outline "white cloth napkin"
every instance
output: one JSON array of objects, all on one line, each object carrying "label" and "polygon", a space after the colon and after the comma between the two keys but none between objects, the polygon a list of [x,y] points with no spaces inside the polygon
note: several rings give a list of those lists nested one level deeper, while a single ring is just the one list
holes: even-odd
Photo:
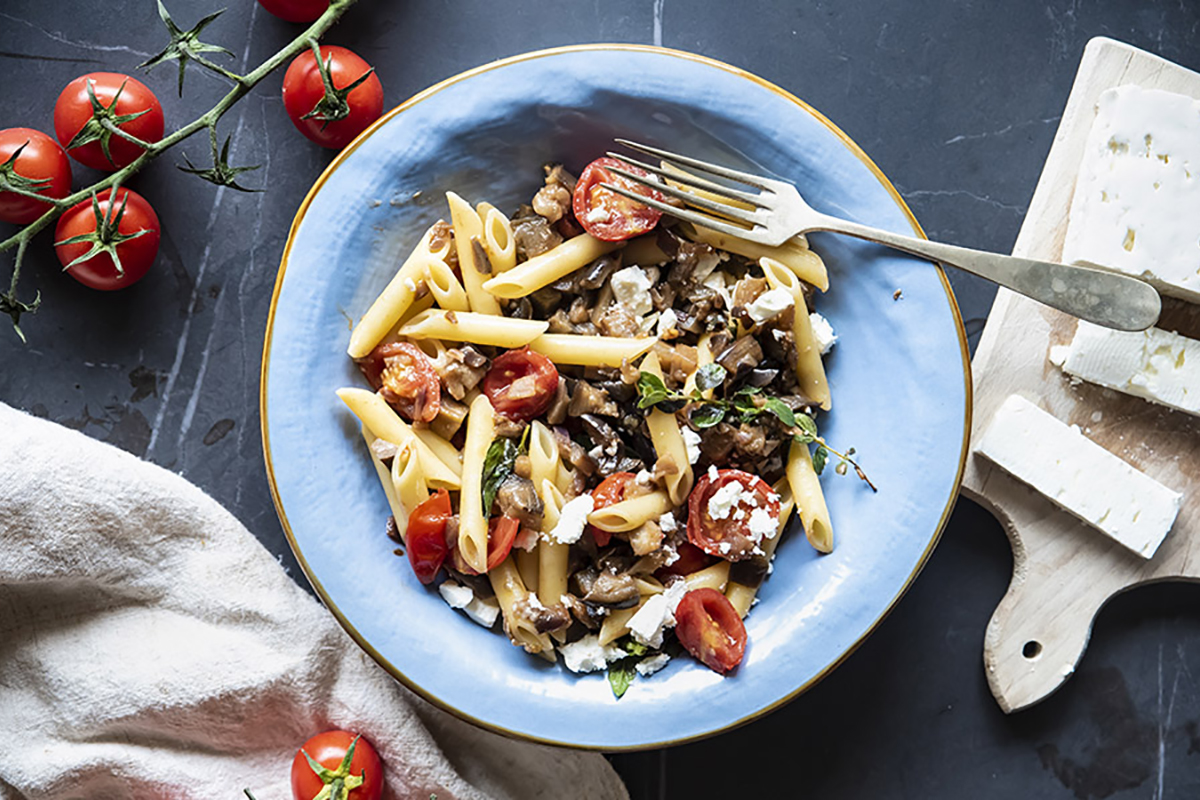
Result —
[{"label": "white cloth napkin", "polygon": [[297,747],[312,734],[335,727],[360,732],[375,745],[385,765],[386,798],[529,798],[628,799],[625,788],[603,756],[522,743],[483,731],[429,706],[397,683],[362,652],[323,608],[290,580],[276,561],[240,523],[204,493],[181,478],[107,445],[0,404],[0,772],[0,798],[238,800],[249,786],[260,800],[289,800],[289,767]]}]

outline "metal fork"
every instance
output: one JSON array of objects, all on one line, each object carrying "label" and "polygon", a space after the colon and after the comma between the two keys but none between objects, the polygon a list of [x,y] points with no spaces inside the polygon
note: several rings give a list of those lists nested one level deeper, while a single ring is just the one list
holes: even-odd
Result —
[{"label": "metal fork", "polygon": [[[679,208],[610,183],[603,183],[603,187],[685,221],[763,245],[778,246],[798,234],[816,231],[831,231],[874,242],[926,259],[962,269],[1079,318],[1117,330],[1135,331],[1147,329],[1158,320],[1162,303],[1156,290],[1144,281],[1092,265],[1068,265],[986,252],[902,235],[823,214],[812,208],[791,183],[759,176],[619,138],[618,144],[663,159],[662,168],[612,152],[608,155],[657,176],[753,206],[753,211],[713,200],[615,166],[610,171],[717,216]],[[760,191],[747,193],[671,167],[673,163],[754,187]]]}]

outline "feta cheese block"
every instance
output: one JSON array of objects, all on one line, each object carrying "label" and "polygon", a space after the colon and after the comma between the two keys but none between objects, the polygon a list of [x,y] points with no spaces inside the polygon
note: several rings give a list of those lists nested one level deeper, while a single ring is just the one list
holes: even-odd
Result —
[{"label": "feta cheese block", "polygon": [[1143,558],[1151,558],[1172,527],[1180,507],[1181,495],[1156,481],[1085,437],[1076,426],[1067,425],[1021,396],[1011,395],[1004,402],[993,418],[977,447],[978,452],[1014,477],[1032,487],[1060,507]]},{"label": "feta cheese block", "polygon": [[1074,191],[1063,249],[1063,262],[1087,261],[1146,279],[1165,294],[1200,303],[1200,102],[1187,96],[1126,85],[1107,90],[1100,97]]},{"label": "feta cheese block", "polygon": [[1117,331],[1080,321],[1072,342],[1063,349],[1053,348],[1050,359],[1067,374],[1085,381],[1151,401],[1189,414],[1200,415],[1200,341],[1157,328],[1136,332]]}]

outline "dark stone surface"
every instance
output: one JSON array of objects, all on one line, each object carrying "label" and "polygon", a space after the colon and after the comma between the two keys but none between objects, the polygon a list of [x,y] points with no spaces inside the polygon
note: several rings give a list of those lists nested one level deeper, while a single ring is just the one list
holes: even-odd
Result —
[{"label": "dark stone surface", "polygon": [[[326,39],[355,49],[378,68],[388,108],[433,82],[491,59],[548,46],[590,41],[656,42],[728,61],[776,82],[810,102],[857,140],[897,185],[932,238],[1003,251],[1011,248],[1056,128],[1083,46],[1092,35],[1112,35],[1194,68],[1200,67],[1200,8],[1190,0],[1060,0],[756,3],[609,0],[604,3],[495,3],[412,1],[361,3]],[[1100,615],[1088,654],[1066,688],[1037,709],[1005,718],[988,693],[980,659],[984,627],[1009,578],[1012,557],[999,525],[978,507],[963,501],[920,580],[875,634],[823,683],[789,706],[736,732],[668,751],[614,757],[635,799],[692,797],[1055,798],[1194,797],[1200,789],[1200,694],[1188,664],[1200,661],[1200,588],[1162,585],[1121,597]],[[192,140],[148,168],[130,184],[156,204],[165,233],[155,272],[134,289],[110,297],[91,292],[59,273],[45,233],[31,249],[24,291],[41,290],[45,309],[27,320],[28,347],[0,329],[0,400],[85,431],[187,476],[229,507],[297,575],[272,506],[264,475],[257,406],[260,349],[275,272],[293,212],[331,155],[300,138],[284,116],[276,73],[224,118],[221,134],[234,133],[233,163],[264,165],[245,180],[270,191],[249,195],[214,189],[176,171],[182,152],[203,159],[206,144]],[[58,89],[86,70],[128,71],[162,46],[162,34],[151,1],[4,0],[0,5],[1,124],[49,129]],[[239,0],[208,32],[236,53],[236,64],[256,64],[294,35],[298,27],[274,19],[249,0]],[[172,67],[144,78],[164,102],[169,126],[197,116],[224,92],[221,80],[190,73],[182,100],[176,96]],[[976,280],[951,276],[974,344],[994,292]],[[173,0],[175,15],[188,26],[219,3]],[[94,175],[75,165],[77,186]]]}]

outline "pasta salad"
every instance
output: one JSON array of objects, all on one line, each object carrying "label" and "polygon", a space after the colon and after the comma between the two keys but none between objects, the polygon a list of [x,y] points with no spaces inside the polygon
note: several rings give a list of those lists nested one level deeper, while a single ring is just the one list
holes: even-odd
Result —
[{"label": "pasta salad", "polygon": [[770,248],[683,224],[601,186],[612,182],[662,201],[662,194],[608,171],[614,166],[645,174],[617,159],[600,158],[575,178],[560,165],[546,165],[543,186],[510,217],[485,202],[474,205],[448,192],[450,222],[434,223],[354,329],[348,350],[371,388],[345,388],[338,394],[356,416],[391,509],[388,531],[422,583],[433,584],[449,604],[489,628],[499,618],[512,643],[576,672],[606,670],[618,698],[636,674],[649,675],[684,650],[712,669],[726,674],[741,663],[746,645],[744,623],[792,512],[798,516],[809,544],[823,553],[833,549],[833,530],[818,477],[830,456],[867,479],[851,456],[831,450],[818,433],[814,415],[832,406],[822,358],[837,339],[830,325],[809,306],[829,286],[825,265],[802,236]]}]

